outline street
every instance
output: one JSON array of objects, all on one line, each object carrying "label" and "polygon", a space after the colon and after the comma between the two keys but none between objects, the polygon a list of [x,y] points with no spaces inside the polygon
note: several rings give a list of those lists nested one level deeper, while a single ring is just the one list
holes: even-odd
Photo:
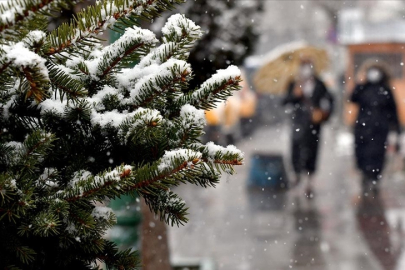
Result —
[{"label": "street", "polygon": [[245,153],[245,164],[237,168],[237,174],[233,176],[224,176],[220,184],[215,188],[205,189],[188,185],[179,186],[176,191],[186,202],[189,207],[189,223],[182,227],[174,227],[169,229],[169,237],[172,259],[176,261],[193,258],[198,259],[210,258],[214,263],[215,269],[230,270],[260,270],[309,269],[314,270],[405,269],[405,254],[402,248],[404,241],[404,206],[405,180],[397,156],[389,155],[379,197],[366,196],[360,197],[360,187],[359,174],[355,169],[351,136],[347,128],[338,128],[339,124],[328,124],[323,128],[321,150],[318,162],[318,172],[315,178],[315,196],[311,201],[304,197],[304,185],[282,192],[271,192],[265,188],[247,188],[252,153],[268,153],[283,154],[287,168],[290,168],[288,156],[290,131],[288,125],[280,124],[278,126],[262,127],[255,132],[252,137],[240,142],[237,146]]}]

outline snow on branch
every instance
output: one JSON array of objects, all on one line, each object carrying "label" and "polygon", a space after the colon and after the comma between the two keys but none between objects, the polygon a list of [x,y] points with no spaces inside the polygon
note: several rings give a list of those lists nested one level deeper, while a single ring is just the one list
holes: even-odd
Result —
[{"label": "snow on branch", "polygon": [[111,196],[110,198],[114,197],[118,191],[125,187],[128,183],[121,180],[131,175],[132,170],[132,166],[126,165],[124,166],[120,166],[114,169],[94,176],[89,171],[82,170],[75,172],[69,184],[68,188],[59,191],[54,195],[49,198],[61,198],[69,202],[76,201],[83,198],[91,199],[102,201],[102,197],[107,195],[110,191]]},{"label": "snow on branch", "polygon": [[[59,53],[72,46],[85,41],[89,38],[94,37],[104,31],[108,28],[112,28],[118,21],[127,18],[148,17],[153,18],[153,15],[157,15],[159,11],[164,9],[164,7],[168,7],[168,2],[164,0],[105,0],[87,8],[77,14],[75,20],[68,24],[64,24],[57,28],[47,37],[50,45],[45,52],[46,54],[51,55]],[[172,4],[182,2],[179,0],[174,0]],[[127,21],[125,22],[129,23],[132,21]]]},{"label": "snow on branch", "polygon": [[1,32],[12,27],[18,23],[29,18],[29,17],[33,15],[37,12],[43,12],[48,11],[51,7],[53,8],[57,7],[57,4],[65,0],[33,0],[29,1],[17,0],[9,1],[0,3],[0,32]]},{"label": "snow on branch", "polygon": [[239,83],[241,80],[241,74],[239,69],[235,66],[230,66],[226,69],[220,70],[209,79],[202,84],[199,89],[196,90],[190,94],[182,96],[178,98],[179,104],[185,104],[189,103],[197,108],[206,109],[212,108],[217,101],[224,100],[228,97],[232,95],[232,91],[239,90],[240,88]]},{"label": "snow on branch", "polygon": [[183,71],[186,72],[191,73],[191,69],[190,65],[181,59],[178,59],[175,57],[172,58],[174,51],[172,50],[176,44],[173,43],[169,44],[163,44],[158,47],[153,49],[145,56],[141,60],[139,64],[132,68],[126,68],[122,69],[120,73],[116,74],[116,78],[118,83],[118,86],[128,90],[132,91],[134,96],[138,93],[133,91],[135,85],[141,81],[142,78],[144,81],[147,76],[155,76],[162,72],[162,75],[170,73],[171,66],[184,66]]},{"label": "snow on branch", "polygon": [[182,127],[187,130],[191,129],[192,127],[195,128],[203,128],[206,124],[205,114],[203,110],[199,109],[197,109],[193,106],[189,104],[185,104],[187,105],[182,106],[180,112],[180,117],[182,121]]},{"label": "snow on branch", "polygon": [[177,149],[179,150],[166,151],[164,155],[160,160],[158,167],[158,171],[163,172],[171,171],[173,168],[173,163],[177,160],[184,160],[185,164],[185,165],[190,166],[198,162],[202,155],[201,153],[188,149]]},{"label": "snow on branch", "polygon": [[81,77],[73,70],[63,65],[55,65],[48,63],[48,67],[51,84],[59,90],[60,98],[62,102],[65,96],[69,100],[76,100],[81,97],[85,97],[87,95],[87,91],[84,85],[81,80]]},{"label": "snow on branch", "polygon": [[188,76],[191,72],[190,64],[184,61],[175,59],[171,59],[154,69],[152,73],[139,79],[135,84],[130,93],[131,99],[124,100],[123,103],[133,106],[133,108],[144,107],[155,100],[158,96],[174,94],[181,88],[180,84],[185,82]]},{"label": "snow on branch", "polygon": [[148,128],[154,129],[161,125],[164,119],[158,110],[140,108],[133,112],[133,116],[124,121],[119,128],[118,136],[124,145],[130,141],[134,142],[135,139],[146,141],[148,138],[145,133],[148,132]]},{"label": "snow on branch", "polygon": [[1,45],[0,47],[5,53],[5,60],[11,63],[15,67],[21,69],[26,67],[37,68],[39,69],[44,77],[48,79],[48,73],[47,69],[45,65],[46,60],[27,48],[26,44],[22,42],[19,42],[15,44],[5,45]]},{"label": "snow on branch", "polygon": [[58,96],[53,95],[52,97],[48,98],[41,102],[38,106],[41,110],[41,115],[44,115],[48,113],[55,113],[61,117],[62,117],[68,104],[66,99],[64,100],[63,100]]},{"label": "snow on branch", "polygon": [[218,145],[216,145],[212,142],[208,142],[205,146],[205,150],[203,152],[204,156],[209,162],[227,164],[241,165],[243,160],[243,153],[233,145],[228,145],[227,147],[223,147]]},{"label": "snow on branch", "polygon": [[15,150],[16,152],[17,158],[14,162],[14,166],[21,169],[21,176],[25,173],[30,174],[35,172],[36,166],[42,162],[52,147],[56,137],[52,134],[44,132],[40,130],[36,130],[27,136],[21,147]]},{"label": "snow on branch", "polygon": [[183,15],[177,14],[170,17],[162,31],[164,35],[163,40],[163,44],[153,50],[140,61],[139,68],[144,68],[154,64],[161,64],[170,59],[173,58],[186,61],[189,54],[189,50],[202,35],[202,32],[199,27],[194,24],[195,23],[188,19]]},{"label": "snow on branch", "polygon": [[200,27],[194,24],[194,22],[188,19],[182,14],[174,14],[168,19],[165,25],[162,29],[162,32],[164,36],[163,39],[164,42],[176,42],[178,43],[187,38],[187,39],[198,40],[202,36],[202,32]]},{"label": "snow on branch", "polygon": [[106,47],[101,51],[97,57],[91,60],[85,61],[89,74],[92,78],[97,80],[102,78],[106,76],[115,66],[123,61],[126,57],[130,57],[132,54],[136,54],[136,51],[139,50],[138,54],[145,54],[151,46],[158,42],[155,36],[151,31],[147,30],[134,26],[134,27],[126,29],[125,34],[112,44]]},{"label": "snow on branch", "polygon": [[41,45],[44,41],[46,37],[46,33],[42,31],[38,30],[33,30],[35,31],[31,31],[23,38],[22,42],[25,43],[27,48],[33,48],[39,46],[37,45]]},{"label": "snow on branch", "polygon": [[206,124],[205,114],[203,110],[197,109],[191,105],[187,104],[182,106],[180,110],[179,116],[172,120],[167,122],[166,127],[169,135],[172,139],[168,142],[169,146],[175,148],[187,146],[189,143],[193,143],[194,141],[199,139],[203,133],[204,128]]},{"label": "snow on branch", "polygon": [[102,127],[111,126],[116,128],[122,124],[126,119],[133,117],[134,113],[134,112],[130,113],[126,112],[120,112],[117,110],[109,111],[102,113],[98,113],[97,111],[93,110],[92,109],[91,116],[91,122],[93,126],[95,126],[99,125]]},{"label": "snow on branch", "polygon": [[27,81],[26,84],[26,98],[33,96],[36,101],[39,102],[47,95],[49,78],[48,70],[45,64],[46,60],[28,48],[27,41],[34,42],[39,39],[31,39],[34,38],[41,38],[41,35],[35,35],[38,33],[33,33],[21,42],[4,45],[0,45],[0,51],[3,52],[1,56],[2,57],[1,61],[3,65],[0,70],[2,72],[9,67],[13,67],[21,72]]}]

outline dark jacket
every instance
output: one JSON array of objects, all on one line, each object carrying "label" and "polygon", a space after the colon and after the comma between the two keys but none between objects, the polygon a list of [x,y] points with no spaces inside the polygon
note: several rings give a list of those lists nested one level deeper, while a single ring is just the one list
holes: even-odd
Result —
[{"label": "dark jacket", "polygon": [[290,104],[294,105],[293,110],[292,116],[293,124],[299,125],[300,124],[310,125],[313,124],[311,118],[313,109],[322,109],[324,103],[327,103],[329,107],[327,110],[327,117],[323,120],[327,120],[332,113],[334,108],[334,98],[328,90],[322,81],[315,77],[315,84],[313,92],[311,97],[296,97],[293,92],[294,92],[295,82],[291,82],[288,88],[287,94],[283,101],[283,105]]},{"label": "dark jacket", "polygon": [[383,82],[378,83],[366,83],[361,85],[357,85],[353,91],[351,101],[359,106],[359,110],[354,129],[355,137],[355,150],[357,165],[368,177],[376,179],[382,172],[384,161],[387,136],[390,128],[400,132],[400,123],[399,125],[396,103],[394,97],[388,84]]}]

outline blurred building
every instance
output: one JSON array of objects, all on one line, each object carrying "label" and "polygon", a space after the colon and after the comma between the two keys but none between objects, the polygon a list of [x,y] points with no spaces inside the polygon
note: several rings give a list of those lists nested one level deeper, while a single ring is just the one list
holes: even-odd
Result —
[{"label": "blurred building", "polygon": [[[317,45],[326,43],[329,30],[331,25],[331,21],[328,16],[321,7],[312,1],[265,1],[263,16],[257,26],[257,30],[260,35],[260,40],[256,48],[256,55],[264,55],[276,47],[283,44],[299,40],[305,40]],[[323,2],[318,0],[317,2]]]},{"label": "blurred building", "polygon": [[[405,20],[394,15],[404,3],[397,1],[389,1],[395,3],[390,3],[385,6],[381,4],[372,6],[367,9],[359,7],[350,9],[342,10],[339,17],[339,42],[347,48],[347,65],[345,77],[345,92],[348,97],[357,82],[361,81],[359,71],[364,62],[371,60],[385,64],[388,68],[392,79],[391,83],[394,88],[393,91],[397,101],[401,122],[405,125],[405,105],[403,101],[405,98],[405,71],[404,67],[405,57]],[[345,119],[348,124],[353,123],[356,117],[356,108],[350,104],[345,105]],[[379,8],[381,13],[375,12]],[[397,9],[392,10],[395,6]]]}]

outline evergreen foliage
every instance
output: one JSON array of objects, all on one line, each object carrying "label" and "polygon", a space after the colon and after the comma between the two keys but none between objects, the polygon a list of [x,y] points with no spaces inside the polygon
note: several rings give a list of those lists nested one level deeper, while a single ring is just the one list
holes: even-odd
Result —
[{"label": "evergreen foliage", "polygon": [[[217,0],[194,0],[186,2],[184,5],[179,6],[177,10],[184,14],[202,28],[205,33],[198,43],[193,48],[190,53],[189,62],[194,70],[195,77],[190,83],[191,86],[200,85],[219,69],[223,69],[230,64],[241,65],[243,61],[253,50],[257,41],[258,35],[255,30],[259,14],[263,8],[263,1],[259,0],[242,1],[236,0],[219,1]],[[159,18],[154,24],[157,29],[165,22],[163,18]]]},{"label": "evergreen foliage", "polygon": [[[201,35],[201,29],[182,15],[172,15],[162,29],[162,37],[159,41],[152,32],[135,26],[139,18],[151,19],[183,0],[104,0],[82,11],[71,21],[50,32],[46,31],[48,18],[52,13],[78,1],[68,0],[14,0],[0,5],[0,251],[0,269],[98,269],[96,261],[104,262],[109,269],[136,269],[140,264],[135,250],[118,251],[116,246],[103,238],[105,231],[114,225],[116,218],[111,209],[99,205],[107,200],[117,198],[124,194],[138,194],[144,198],[151,210],[167,223],[177,225],[187,223],[187,208],[183,200],[171,191],[171,187],[187,183],[206,187],[215,186],[222,172],[233,173],[233,166],[242,164],[242,153],[233,146],[223,147],[209,143],[204,145],[199,142],[205,122],[203,109],[211,107],[215,101],[225,99],[239,88],[240,74],[235,65],[219,71],[197,89],[189,89],[188,83],[193,77],[193,72],[187,62],[190,50]],[[108,28],[122,32],[123,36],[111,45],[103,46],[98,35]],[[133,67],[128,66],[135,61],[139,63]]]}]

